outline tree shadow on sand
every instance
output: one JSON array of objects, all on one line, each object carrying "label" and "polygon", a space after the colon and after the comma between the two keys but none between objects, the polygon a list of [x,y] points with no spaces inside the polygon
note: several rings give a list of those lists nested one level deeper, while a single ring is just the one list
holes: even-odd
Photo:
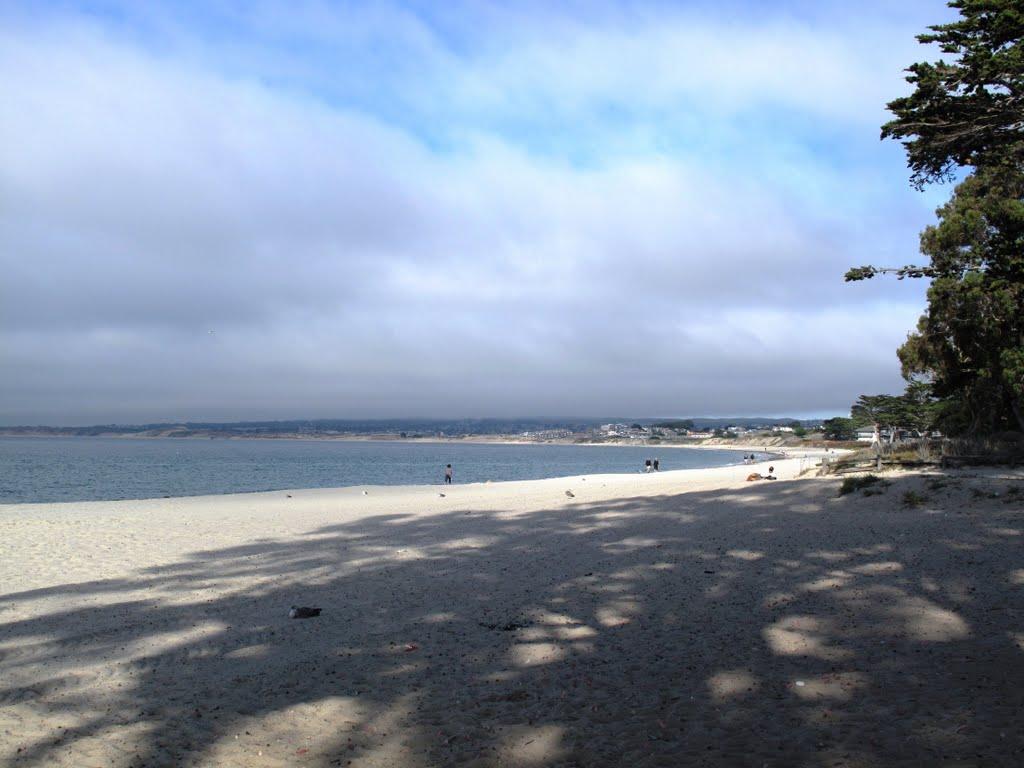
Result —
[{"label": "tree shadow on sand", "polygon": [[[910,477],[875,499],[837,497],[833,481],[781,482],[748,488],[564,506],[523,514],[463,511],[434,516],[381,515],[315,530],[300,538],[198,552],[185,560],[123,578],[0,595],[0,606],[29,614],[0,624],[0,763],[19,765],[453,765],[816,765],[1022,764],[1024,753],[1019,724],[1024,707],[1024,641],[1020,509],[1003,505],[989,513],[899,505],[899,494],[924,482]],[[287,607],[297,601],[324,607],[319,619],[289,621]]]}]

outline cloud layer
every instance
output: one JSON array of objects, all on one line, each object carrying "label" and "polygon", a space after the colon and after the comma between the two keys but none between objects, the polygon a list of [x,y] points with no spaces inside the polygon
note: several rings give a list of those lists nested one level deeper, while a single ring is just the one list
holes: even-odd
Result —
[{"label": "cloud layer", "polygon": [[312,3],[263,5],[249,15],[221,5],[216,16],[148,6],[144,17],[129,4],[111,11],[15,9],[0,18],[0,74],[6,107],[0,114],[0,423],[372,416],[803,414],[841,412],[858,393],[900,388],[895,350],[923,307],[923,284],[843,284],[842,272],[854,263],[914,261],[917,231],[931,220],[935,199],[909,190],[899,148],[876,141],[885,101],[902,91],[900,69],[919,56],[911,36],[934,19],[930,6],[854,30],[839,16],[801,14],[796,6],[770,17],[739,5],[715,9],[609,5],[594,13],[468,5],[439,18],[410,7],[377,6],[370,10]]}]

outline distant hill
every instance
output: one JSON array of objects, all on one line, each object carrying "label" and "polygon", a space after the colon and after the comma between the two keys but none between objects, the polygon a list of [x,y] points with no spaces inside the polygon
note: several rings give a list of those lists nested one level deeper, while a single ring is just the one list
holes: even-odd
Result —
[{"label": "distant hill", "polygon": [[[606,417],[590,419],[498,419],[494,418],[445,420],[441,419],[386,419],[354,420],[334,419],[255,421],[223,423],[208,422],[160,423],[133,425],[108,424],[77,427],[28,426],[0,427],[0,435],[94,436],[113,435],[121,436],[214,437],[274,437],[293,436],[324,437],[350,435],[387,435],[397,437],[422,437],[488,435],[505,435],[554,430],[585,432],[606,423],[620,423],[650,425],[690,421],[698,431],[731,426],[749,428],[791,424],[799,420],[788,418],[762,418],[750,417],[671,419]],[[808,426],[818,424],[821,420],[801,420],[801,424]]]},{"label": "distant hill", "polygon": [[485,419],[436,420],[426,419],[340,420],[336,419],[316,419],[219,423],[209,422],[160,423],[133,425],[112,424],[77,427],[28,426],[0,427],[0,434],[28,434],[66,436],[133,435],[146,436],[184,436],[261,437],[305,435],[312,436],[383,434],[390,435],[454,436],[467,435],[512,434],[528,431],[560,429],[586,430],[600,422],[583,420]]},{"label": "distant hill", "polygon": [[729,426],[748,428],[757,427],[765,427],[789,425],[797,421],[804,426],[812,426],[821,424],[822,419],[773,418],[765,417],[698,417],[686,419],[671,419],[639,420],[640,424],[661,423],[669,421],[691,421],[697,429],[708,429],[723,428]]}]

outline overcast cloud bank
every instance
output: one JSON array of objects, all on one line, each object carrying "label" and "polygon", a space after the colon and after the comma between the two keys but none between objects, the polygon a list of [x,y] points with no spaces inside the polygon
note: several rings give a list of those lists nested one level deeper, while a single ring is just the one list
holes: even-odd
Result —
[{"label": "overcast cloud bank", "polygon": [[912,35],[946,14],[940,3],[909,4],[896,14],[881,4],[855,29],[842,14],[780,7],[772,17],[754,7],[604,6],[597,14],[472,4],[433,15],[421,8],[382,4],[369,10],[314,2],[207,11],[166,6],[42,7],[29,3],[0,13],[0,75],[5,105],[0,115],[0,424],[328,417],[572,415],[821,414],[844,411],[859,393],[901,389],[895,351],[923,308],[922,282],[843,284],[844,269],[860,263],[914,261],[918,233],[947,189],[923,195],[907,187],[901,148],[877,141],[886,101],[904,91],[901,69],[922,55]]}]

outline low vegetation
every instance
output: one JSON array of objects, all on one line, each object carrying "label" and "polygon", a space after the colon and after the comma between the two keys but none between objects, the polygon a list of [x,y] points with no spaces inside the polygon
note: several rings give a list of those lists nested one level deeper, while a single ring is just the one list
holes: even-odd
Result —
[{"label": "low vegetation", "polygon": [[928,500],[927,497],[913,490],[907,490],[902,496],[902,501],[903,505],[909,508],[916,508],[921,506]]},{"label": "low vegetation", "polygon": [[884,492],[889,483],[876,475],[870,474],[866,475],[845,477],[841,485],[839,491],[839,496],[843,496],[858,491],[863,491],[865,495],[873,495]]}]

